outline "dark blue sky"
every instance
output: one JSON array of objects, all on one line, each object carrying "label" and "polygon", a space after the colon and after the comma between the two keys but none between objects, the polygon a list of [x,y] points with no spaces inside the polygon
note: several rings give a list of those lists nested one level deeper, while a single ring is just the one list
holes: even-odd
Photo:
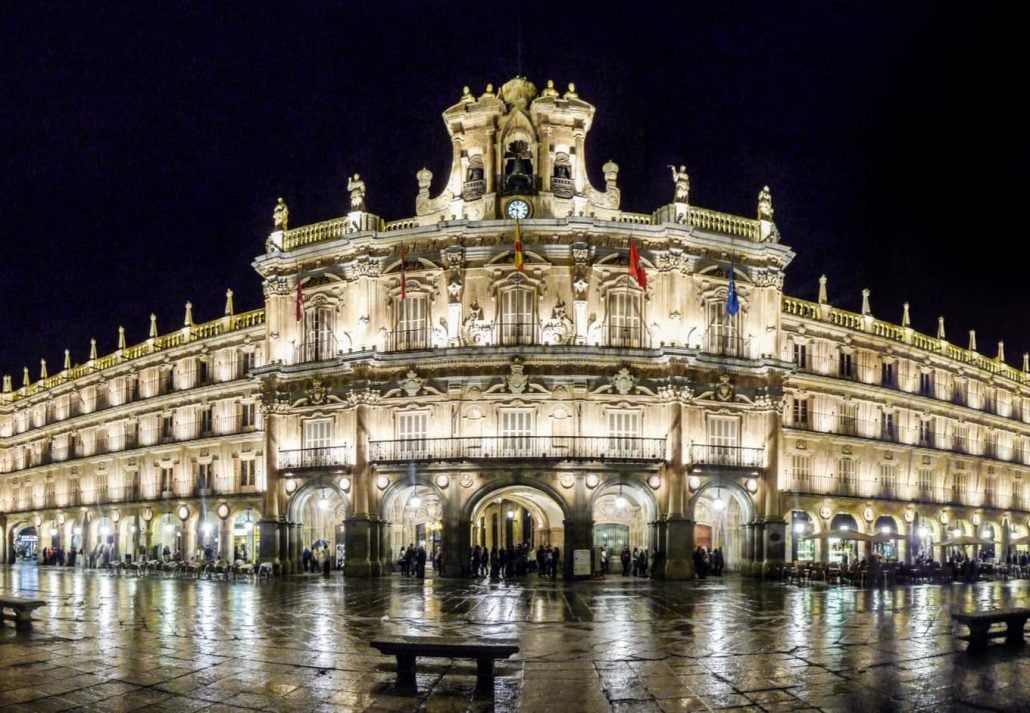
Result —
[{"label": "dark blue sky", "polygon": [[951,341],[965,345],[969,328],[977,329],[981,352],[993,355],[1001,338],[1013,365],[1030,346],[1026,322],[1030,303],[1020,267],[1027,139],[1016,104],[1024,84],[1020,12],[997,3],[773,2],[632,3],[604,12],[602,3],[531,3],[466,7],[449,3],[19,3],[3,13],[4,60],[0,67],[0,236],[0,370],[20,381],[23,364],[36,379],[42,357],[55,373],[67,346],[76,363],[86,360],[91,335],[105,354],[113,350],[121,323],[131,344],[144,340],[152,310],[163,334],[180,326],[187,298],[199,323],[221,315],[226,287],[235,290],[238,311],[261,305],[261,288],[249,262],[262,251],[276,197],[286,197],[294,226],[340,216],[347,203],[346,176],[359,171],[368,185],[368,207],[391,221],[414,213],[415,171],[425,164],[435,172],[434,191],[446,177],[450,148],[440,115],[468,83],[477,93],[518,73],[519,14],[522,19],[522,72],[539,86],[552,77],[561,88],[570,80],[598,110],[586,153],[597,186],[606,159],[618,161],[625,210],[648,212],[671,198],[670,163],[687,164],[695,205],[751,216],[760,186],[770,184],[782,237],[799,255],[788,272],[787,293],[813,300],[819,273],[828,274],[832,303],[857,310],[862,287],[871,288],[873,314],[897,322],[907,298],[916,328],[933,333],[938,313],[945,315]]}]

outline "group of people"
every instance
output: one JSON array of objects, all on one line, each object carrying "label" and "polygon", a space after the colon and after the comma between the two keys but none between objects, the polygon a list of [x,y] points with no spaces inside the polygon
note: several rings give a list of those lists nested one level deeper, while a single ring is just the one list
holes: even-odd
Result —
[{"label": "group of people", "polygon": [[[402,575],[423,578],[425,577],[425,570],[428,559],[428,554],[424,546],[420,545],[417,548],[413,543],[405,547],[401,546],[398,562]],[[439,571],[438,559],[442,562],[441,554],[439,553],[433,560],[434,571]]]},{"label": "group of people", "polygon": [[710,574],[714,576],[722,576],[725,566],[725,559],[721,548],[715,548],[710,551],[706,547],[698,546],[693,555],[693,562],[696,576],[699,578],[705,578]]},{"label": "group of people", "polygon": [[[305,547],[302,552],[302,566],[304,572],[322,573],[328,575],[333,564],[333,559],[330,551],[327,545],[311,548]],[[343,550],[342,545],[338,545],[336,555],[336,569],[342,569],[343,565]]]},{"label": "group of people", "polygon": [[525,576],[534,570],[541,577],[555,578],[561,566],[560,557],[560,548],[549,545],[540,545],[534,550],[528,542],[499,548],[495,547],[488,550],[485,546],[477,545],[472,549],[469,564],[469,570],[473,576],[489,576],[493,579],[510,579]]},{"label": "group of people", "polygon": [[46,565],[69,566],[74,566],[78,554],[74,548],[66,553],[63,547],[52,548],[48,547],[43,549],[43,555],[42,564]]}]

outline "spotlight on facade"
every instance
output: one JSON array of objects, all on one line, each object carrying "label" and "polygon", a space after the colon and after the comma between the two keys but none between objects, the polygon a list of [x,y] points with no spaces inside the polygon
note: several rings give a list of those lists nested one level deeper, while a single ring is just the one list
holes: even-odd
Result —
[{"label": "spotlight on facade", "polygon": [[508,518],[508,519],[513,520],[515,517],[515,511],[513,510],[508,510],[507,514]]}]

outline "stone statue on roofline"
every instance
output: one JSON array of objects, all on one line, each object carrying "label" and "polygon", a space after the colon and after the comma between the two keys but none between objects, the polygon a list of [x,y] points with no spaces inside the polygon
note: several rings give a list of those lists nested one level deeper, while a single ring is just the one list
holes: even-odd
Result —
[{"label": "stone statue on roofline", "polygon": [[678,169],[671,164],[669,167],[672,171],[673,178],[675,185],[674,203],[688,203],[689,195],[689,176],[684,165],[680,165]]},{"label": "stone statue on roofline", "polygon": [[289,213],[288,208],[282,197],[279,197],[273,213],[273,218],[274,230],[279,231],[286,231],[288,228],[288,217]]},{"label": "stone statue on roofline", "polygon": [[364,181],[360,179],[359,174],[355,173],[353,178],[349,179],[347,188],[350,193],[350,203],[351,211],[363,211],[365,206],[365,193],[366,189]]},{"label": "stone statue on roofline", "polygon": [[771,193],[768,186],[764,186],[760,192],[758,198],[758,216],[759,220],[766,220],[771,221],[773,218],[773,209]]}]

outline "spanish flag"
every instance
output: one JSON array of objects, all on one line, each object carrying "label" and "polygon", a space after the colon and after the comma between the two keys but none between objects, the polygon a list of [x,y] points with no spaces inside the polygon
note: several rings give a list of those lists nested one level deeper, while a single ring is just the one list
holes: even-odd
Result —
[{"label": "spanish flag", "polygon": [[520,229],[520,224],[518,220],[516,220],[516,227],[514,245],[514,267],[520,272],[524,272],[524,260]]},{"label": "spanish flag", "polygon": [[629,274],[638,284],[641,289],[646,292],[647,286],[647,275],[634,240],[631,239],[629,249]]}]

